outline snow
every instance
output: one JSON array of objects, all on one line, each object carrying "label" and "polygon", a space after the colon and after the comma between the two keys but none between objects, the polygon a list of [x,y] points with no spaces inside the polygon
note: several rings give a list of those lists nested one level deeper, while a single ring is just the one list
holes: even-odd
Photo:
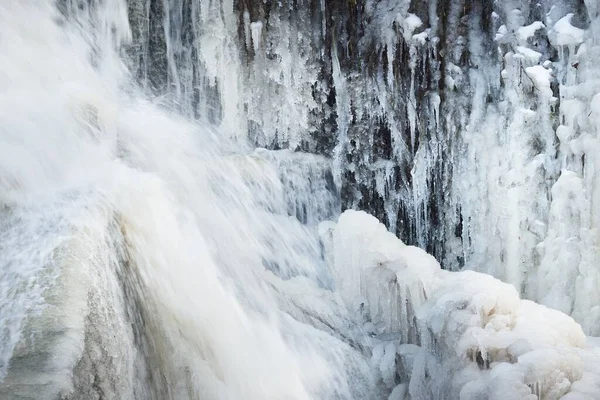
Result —
[{"label": "snow", "polygon": [[521,27],[517,30],[517,34],[518,38],[521,42],[525,42],[529,39],[533,37],[538,30],[545,28],[545,25],[540,21],[535,21],[529,25]]},{"label": "snow", "polygon": [[550,88],[550,84],[552,77],[551,71],[539,65],[525,68],[527,74],[534,84],[537,89],[544,95],[551,96],[552,92]]},{"label": "snow", "polygon": [[498,30],[495,36],[495,40],[498,41],[502,40],[506,35],[508,32],[506,25],[501,25],[498,29]]},{"label": "snow", "polygon": [[426,42],[429,36],[429,31],[427,30],[424,31],[418,34],[413,35],[412,40],[413,42],[418,43],[422,45]]},{"label": "snow", "polygon": [[413,36],[413,32],[418,28],[420,28],[423,24],[420,18],[414,14],[410,13],[402,20],[403,31],[403,35],[406,41],[409,42]]},{"label": "snow", "polygon": [[549,33],[549,37],[555,46],[572,46],[581,44],[584,40],[585,35],[584,30],[575,27],[570,24],[574,14],[570,13],[565,16],[556,22]]},{"label": "snow", "polygon": [[537,63],[540,59],[542,55],[541,53],[537,52],[526,47],[521,46],[517,46],[517,52],[522,55],[529,61],[533,63]]}]

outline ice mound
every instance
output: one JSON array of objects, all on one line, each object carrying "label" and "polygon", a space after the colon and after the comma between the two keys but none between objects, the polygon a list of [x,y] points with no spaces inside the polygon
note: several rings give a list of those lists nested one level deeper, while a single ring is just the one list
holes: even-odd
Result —
[{"label": "ice mound", "polygon": [[500,281],[489,275],[471,271],[451,272],[440,269],[436,260],[419,248],[405,245],[373,217],[363,212],[345,211],[337,223],[327,222],[320,225],[320,233],[325,246],[326,256],[337,283],[337,289],[346,304],[364,324],[364,328],[372,337],[373,351],[372,362],[380,371],[381,382],[393,391],[389,399],[440,399],[449,398],[472,399],[524,399],[597,398],[600,391],[599,366],[600,350],[591,339],[589,344],[580,325],[567,315],[527,300],[521,300],[514,286]]}]

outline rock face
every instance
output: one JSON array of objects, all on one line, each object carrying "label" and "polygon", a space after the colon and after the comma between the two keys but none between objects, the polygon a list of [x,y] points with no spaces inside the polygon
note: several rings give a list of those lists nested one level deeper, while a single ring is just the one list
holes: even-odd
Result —
[{"label": "rock face", "polygon": [[[171,346],[161,327],[163,316],[154,313],[153,300],[147,296],[136,266],[128,257],[120,220],[109,213],[99,212],[88,214],[84,212],[77,219],[86,219],[85,228],[76,221],[55,220],[49,217],[37,225],[37,229],[45,233],[30,243],[36,247],[48,243],[52,245],[28,278],[40,291],[33,293],[14,292],[13,296],[29,295],[30,304],[20,303],[23,320],[21,326],[12,325],[17,338],[12,354],[3,366],[4,378],[0,387],[0,398],[20,400],[139,399],[178,399],[189,390],[191,376],[185,374],[172,379],[179,372],[175,366],[167,363],[165,354]],[[35,210],[28,209],[17,212],[4,212],[2,216],[2,235],[6,238],[25,239],[18,234],[32,228],[31,224],[20,224],[24,216],[36,220]],[[14,259],[14,266],[23,267],[22,260]],[[175,380],[184,388],[176,387]]]},{"label": "rock face", "polygon": [[[17,339],[9,364],[3,364],[4,379],[0,389],[0,397],[8,399],[73,399],[148,398],[145,360],[139,328],[143,326],[137,323],[135,303],[126,289],[130,284],[130,273],[123,271],[125,263],[119,257],[118,243],[122,241],[117,234],[114,221],[98,212],[96,224],[84,228],[78,227],[76,221],[67,221],[61,214],[67,209],[57,210],[56,217],[42,216],[52,204],[42,208],[3,212],[1,217],[3,244],[18,246],[23,252],[12,253],[16,256],[9,261],[10,252],[3,249],[3,267],[14,266],[29,273],[26,280],[39,290],[24,290],[17,279],[9,282],[8,276],[3,275],[3,284],[14,284],[13,301],[18,302],[9,316],[18,315],[16,308],[21,307],[22,324],[13,324]],[[26,246],[33,255],[30,260],[31,270],[25,271],[28,262],[19,258],[27,253]],[[32,229],[42,233],[29,239],[19,232],[31,235]],[[28,301],[18,301],[26,296]]]}]

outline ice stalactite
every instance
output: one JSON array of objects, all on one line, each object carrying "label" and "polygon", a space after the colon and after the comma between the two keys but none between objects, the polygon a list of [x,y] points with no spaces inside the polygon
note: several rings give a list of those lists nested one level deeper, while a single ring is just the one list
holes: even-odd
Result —
[{"label": "ice stalactite", "polygon": [[[484,107],[480,122],[472,120],[464,135],[468,157],[458,161],[461,167],[454,180],[458,186],[456,197],[463,210],[464,232],[467,265],[492,274],[515,285],[522,295],[575,316],[587,332],[597,333],[599,329],[595,295],[585,283],[595,285],[597,268],[592,267],[598,248],[592,244],[596,235],[591,192],[595,190],[593,161],[589,164],[587,151],[593,151],[594,147],[577,146],[589,132],[594,132],[594,75],[598,70],[587,50],[597,47],[593,32],[593,17],[574,4],[543,4],[516,9],[509,4],[496,16],[495,37],[502,63],[500,97]],[[494,70],[484,69],[482,78],[495,77]],[[571,24],[590,25],[586,31]]]},{"label": "ice stalactite", "polygon": [[[598,79],[600,75],[600,68],[596,61],[600,51],[597,27],[600,21],[595,11],[595,2],[586,2],[590,26],[586,31],[572,25],[574,21],[572,12],[565,15],[556,13],[551,17],[556,21],[549,33],[550,42],[557,48],[559,59],[557,63],[557,79],[560,91],[559,125],[556,131],[559,147],[560,177],[552,188],[553,199],[550,212],[547,237],[542,244],[543,258],[540,268],[541,275],[539,282],[546,285],[541,288],[537,298],[544,303],[571,313],[589,332],[598,333],[600,328],[600,299],[592,288],[598,284],[600,277],[598,267],[598,244],[600,221],[597,210],[598,204],[597,196],[599,180],[597,159],[600,106]],[[553,304],[557,298],[565,298],[561,305]],[[563,252],[557,252],[558,247],[564,248]]]}]

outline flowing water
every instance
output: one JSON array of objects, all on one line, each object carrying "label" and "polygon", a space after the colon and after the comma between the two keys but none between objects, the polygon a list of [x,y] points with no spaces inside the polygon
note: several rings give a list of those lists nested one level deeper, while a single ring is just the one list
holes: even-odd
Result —
[{"label": "flowing water", "polygon": [[125,2],[62,3],[63,12],[49,4],[10,1],[0,4],[0,143],[0,242],[0,373],[2,398],[52,398],[75,387],[75,398],[94,398],[91,393],[100,393],[102,398],[234,398],[349,398],[351,393],[373,392],[373,381],[358,339],[352,336],[352,324],[329,291],[333,281],[324,264],[315,223],[340,211],[328,161],[315,156],[276,152],[255,152],[240,140],[234,141],[225,133],[162,108],[144,98],[121,58],[120,45],[130,38]]}]

